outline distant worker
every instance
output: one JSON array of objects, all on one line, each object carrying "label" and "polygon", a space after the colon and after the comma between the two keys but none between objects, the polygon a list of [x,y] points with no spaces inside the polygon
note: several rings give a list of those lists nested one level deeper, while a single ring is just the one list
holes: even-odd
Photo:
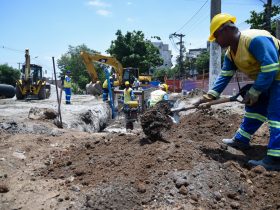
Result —
[{"label": "distant worker", "polygon": [[130,88],[130,84],[129,81],[126,81],[125,83],[125,87],[123,96],[124,100],[124,104],[126,104],[130,101],[131,101],[135,100],[135,96],[133,91],[131,87]]},{"label": "distant worker", "polygon": [[71,73],[71,71],[67,70],[66,73],[64,80],[63,86],[64,86],[65,95],[66,99],[66,104],[71,104],[71,90],[72,84],[70,75]]},{"label": "distant worker", "polygon": [[[108,101],[108,93],[109,95],[108,82],[106,78],[105,81],[104,81],[102,86],[103,92],[103,101],[105,101],[103,102]],[[110,79],[111,88],[113,88],[114,80],[112,76],[111,75],[109,79]]]},{"label": "distant worker", "polygon": [[248,165],[255,166],[260,165],[269,170],[280,170],[280,80],[279,51],[280,40],[271,35],[268,31],[252,29],[240,32],[235,23],[237,18],[228,14],[219,14],[213,17],[210,27],[210,34],[209,41],[215,41],[223,48],[227,48],[221,73],[212,87],[204,97],[200,99],[200,103],[217,99],[223,91],[236,71],[238,69],[247,75],[254,81],[253,85],[247,92],[243,100],[245,107],[245,114],[241,124],[234,137],[230,139],[223,139],[223,143],[240,150],[245,150],[250,148],[250,141],[252,136],[259,128],[263,123],[267,121],[270,129],[270,139],[268,144],[266,156],[261,160],[250,160]]},{"label": "distant worker", "polygon": [[139,80],[135,77],[134,76],[133,88],[134,90],[138,90],[140,85],[140,84]]},{"label": "distant worker", "polygon": [[149,103],[148,106],[151,107],[152,107],[157,103],[163,100],[168,100],[168,95],[167,93],[168,89],[168,85],[166,84],[160,84],[159,87],[159,89],[152,92],[151,93],[151,97],[148,103]]}]

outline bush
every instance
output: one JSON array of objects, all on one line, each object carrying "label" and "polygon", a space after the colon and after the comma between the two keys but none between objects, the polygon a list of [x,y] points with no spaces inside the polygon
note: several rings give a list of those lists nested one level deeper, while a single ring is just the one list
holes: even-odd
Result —
[{"label": "bush", "polygon": [[4,64],[0,65],[0,83],[7,84],[15,86],[16,84],[16,80],[20,79],[20,71],[16,69],[12,68],[14,67],[9,67],[7,64]]}]

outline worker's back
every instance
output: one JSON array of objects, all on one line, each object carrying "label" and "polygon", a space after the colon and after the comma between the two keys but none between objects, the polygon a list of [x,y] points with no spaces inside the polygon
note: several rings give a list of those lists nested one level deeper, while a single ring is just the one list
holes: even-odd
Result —
[{"label": "worker's back", "polygon": [[164,95],[168,94],[166,92],[160,89],[158,90],[156,90],[152,92],[151,93],[150,105],[151,107],[153,106],[158,102],[162,100],[163,100],[164,96]]}]

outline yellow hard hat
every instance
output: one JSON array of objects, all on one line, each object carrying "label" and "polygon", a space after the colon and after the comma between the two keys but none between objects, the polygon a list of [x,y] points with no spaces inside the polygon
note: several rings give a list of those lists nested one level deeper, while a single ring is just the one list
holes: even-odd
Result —
[{"label": "yellow hard hat", "polygon": [[166,92],[168,89],[168,85],[166,84],[161,84],[160,86],[161,88],[165,89]]},{"label": "yellow hard hat", "polygon": [[210,35],[208,39],[208,41],[213,42],[211,41],[215,41],[214,33],[225,23],[229,21],[233,22],[234,24],[236,21],[236,17],[229,14],[223,13],[221,13],[216,15],[212,18],[210,26]]},{"label": "yellow hard hat", "polygon": [[129,81],[125,81],[125,85],[129,85],[130,84]]}]

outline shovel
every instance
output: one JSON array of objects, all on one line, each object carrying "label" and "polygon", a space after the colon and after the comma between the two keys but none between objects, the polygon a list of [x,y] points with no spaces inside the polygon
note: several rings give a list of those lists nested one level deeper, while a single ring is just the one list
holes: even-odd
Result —
[{"label": "shovel", "polygon": [[177,108],[172,108],[171,111],[173,114],[173,118],[176,123],[179,123],[179,112],[184,111],[195,109],[205,109],[209,108],[213,105],[225,103],[230,102],[235,102],[237,101],[241,103],[242,101],[237,99],[239,98],[237,97],[241,96],[244,98],[245,95],[252,85],[253,84],[248,84],[246,85],[240,89],[239,93],[238,93],[235,95],[228,98],[222,98],[208,102],[198,104],[200,105],[195,105],[187,107]]}]

